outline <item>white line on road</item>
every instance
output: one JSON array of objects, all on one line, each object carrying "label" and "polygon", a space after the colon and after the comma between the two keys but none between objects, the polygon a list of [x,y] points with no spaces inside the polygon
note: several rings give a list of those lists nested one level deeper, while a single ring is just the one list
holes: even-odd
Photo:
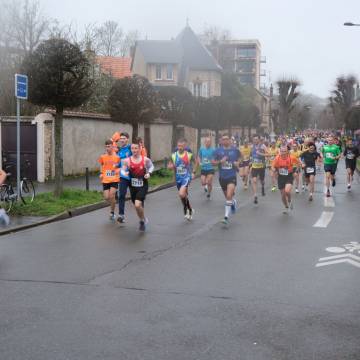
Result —
[{"label": "white line on road", "polygon": [[349,259],[339,259],[341,260],[337,260],[325,262],[316,264],[316,267],[320,267],[330,265],[342,263],[348,263],[352,265],[360,268],[360,263],[356,261]]},{"label": "white line on road", "polygon": [[332,197],[324,197],[324,207],[335,207],[335,203]]},{"label": "white line on road", "polygon": [[323,211],[320,217],[316,223],[312,226],[315,227],[325,228],[328,226],[332,219],[334,215],[334,212],[331,212]]},{"label": "white line on road", "polygon": [[360,262],[360,257],[357,256],[352,254],[342,254],[340,255],[335,255],[333,256],[320,258],[319,261],[334,260],[334,259],[345,258],[351,258]]}]

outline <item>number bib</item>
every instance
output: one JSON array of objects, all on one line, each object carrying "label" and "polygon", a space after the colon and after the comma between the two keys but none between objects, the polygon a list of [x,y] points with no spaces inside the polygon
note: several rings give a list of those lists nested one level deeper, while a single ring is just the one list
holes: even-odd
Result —
[{"label": "number bib", "polygon": [[254,158],[253,160],[252,167],[255,168],[260,169],[258,168],[263,168],[264,166],[264,164],[262,160],[257,158]]},{"label": "number bib", "polygon": [[222,164],[221,168],[224,170],[231,170],[233,168],[233,164],[227,161],[226,162]]},{"label": "number bib", "polygon": [[352,160],[354,159],[355,155],[352,153],[348,153],[346,157],[347,159]]},{"label": "number bib", "polygon": [[202,159],[202,164],[205,165],[207,165],[211,163],[209,159],[205,158]]},{"label": "number bib", "polygon": [[328,159],[334,159],[335,158],[333,154],[328,152],[328,153],[325,154],[325,157]]},{"label": "number bib", "polygon": [[131,178],[131,186],[134,187],[143,187],[144,183],[143,179],[139,178]]},{"label": "number bib", "polygon": [[289,172],[287,168],[279,168],[279,175],[285,176],[289,175]]},{"label": "number bib", "polygon": [[187,170],[186,167],[182,166],[178,166],[176,169],[176,174],[180,176],[183,176],[187,174]]},{"label": "number bib", "polygon": [[106,170],[105,174],[107,178],[108,177],[114,177],[115,175],[115,170]]},{"label": "number bib", "polygon": [[306,173],[310,174],[315,172],[315,171],[314,167],[307,167],[306,169]]}]

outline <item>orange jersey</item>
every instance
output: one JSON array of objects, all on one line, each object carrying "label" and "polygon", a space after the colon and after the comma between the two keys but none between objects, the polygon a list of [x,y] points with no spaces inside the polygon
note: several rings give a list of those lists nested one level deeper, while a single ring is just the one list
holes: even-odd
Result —
[{"label": "orange jersey", "polygon": [[101,182],[105,184],[110,183],[119,182],[119,174],[120,170],[118,166],[120,162],[120,158],[115,154],[112,155],[104,154],[99,157],[98,162],[100,163],[101,167]]},{"label": "orange jersey", "polygon": [[293,168],[298,166],[299,164],[299,160],[295,157],[291,155],[289,155],[284,159],[282,158],[280,154],[276,156],[272,164],[273,167],[277,169],[287,169],[289,174],[293,172]]},{"label": "orange jersey", "polygon": [[147,152],[146,148],[142,146],[140,152],[141,156],[146,157],[147,157]]}]

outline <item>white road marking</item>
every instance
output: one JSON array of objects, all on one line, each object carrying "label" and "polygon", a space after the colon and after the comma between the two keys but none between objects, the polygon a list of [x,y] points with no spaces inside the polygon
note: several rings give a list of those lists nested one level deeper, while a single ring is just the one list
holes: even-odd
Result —
[{"label": "white road marking", "polygon": [[343,253],[347,250],[341,247],[329,247],[325,249],[327,252],[334,253]]},{"label": "white road marking", "polygon": [[335,203],[333,198],[331,197],[325,197],[324,200],[324,207],[335,207]]},{"label": "white road marking", "polygon": [[328,226],[332,219],[334,215],[334,212],[331,212],[323,211],[320,217],[316,223],[312,226],[315,227],[325,228]]},{"label": "white road marking", "polygon": [[352,259],[360,262],[360,257],[356,256],[357,255],[350,254],[346,253],[348,254],[335,255],[333,256],[320,258],[319,261],[323,261],[336,259],[343,258],[352,258]]},{"label": "white road marking", "polygon": [[360,268],[360,263],[356,261],[349,259],[339,259],[341,260],[336,260],[332,261],[324,262],[316,264],[316,267],[320,267],[330,265],[342,263],[348,263],[359,268]]}]

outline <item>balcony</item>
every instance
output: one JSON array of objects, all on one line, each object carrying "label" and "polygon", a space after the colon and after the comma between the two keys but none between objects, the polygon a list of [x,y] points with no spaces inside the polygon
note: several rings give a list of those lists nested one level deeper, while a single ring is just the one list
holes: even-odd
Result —
[{"label": "balcony", "polygon": [[261,56],[260,59],[260,63],[266,63],[267,61],[266,56]]}]

